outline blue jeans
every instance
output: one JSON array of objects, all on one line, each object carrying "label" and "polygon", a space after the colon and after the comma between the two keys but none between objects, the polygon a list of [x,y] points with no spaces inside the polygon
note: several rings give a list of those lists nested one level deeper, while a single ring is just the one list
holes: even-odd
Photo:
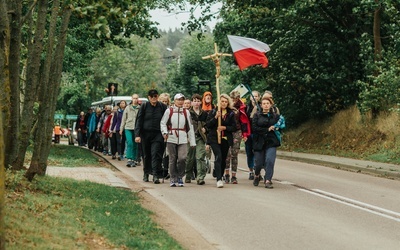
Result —
[{"label": "blue jeans", "polygon": [[86,142],[85,141],[85,133],[81,131],[78,131],[78,142],[79,146],[85,146]]},{"label": "blue jeans", "polygon": [[260,151],[256,151],[254,152],[255,156],[255,174],[257,177],[260,173],[264,165],[265,167],[266,174],[265,176],[265,180],[267,180],[271,181],[273,176],[276,157],[277,149],[276,147],[269,147],[271,148],[267,148]]}]

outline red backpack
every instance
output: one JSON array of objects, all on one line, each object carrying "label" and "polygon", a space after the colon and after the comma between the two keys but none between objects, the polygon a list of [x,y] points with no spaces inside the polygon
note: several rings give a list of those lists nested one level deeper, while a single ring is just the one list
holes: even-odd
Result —
[{"label": "red backpack", "polygon": [[[169,118],[166,124],[169,131],[173,130],[172,129],[171,118],[174,112],[174,111],[173,107],[169,107],[170,111]],[[185,119],[185,130],[187,133],[190,129],[190,128],[187,118],[187,111],[184,107],[183,110],[183,111]]]},{"label": "red backpack", "polygon": [[107,118],[103,125],[102,130],[102,131],[105,135],[107,139],[108,138],[110,125],[111,123],[112,115],[110,114]]}]

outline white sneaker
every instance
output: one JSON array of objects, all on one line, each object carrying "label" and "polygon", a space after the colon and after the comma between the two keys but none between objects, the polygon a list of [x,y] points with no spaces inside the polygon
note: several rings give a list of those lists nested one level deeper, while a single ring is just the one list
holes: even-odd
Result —
[{"label": "white sneaker", "polygon": [[217,181],[217,188],[223,188],[224,184],[223,186],[223,182],[224,181],[221,180]]}]

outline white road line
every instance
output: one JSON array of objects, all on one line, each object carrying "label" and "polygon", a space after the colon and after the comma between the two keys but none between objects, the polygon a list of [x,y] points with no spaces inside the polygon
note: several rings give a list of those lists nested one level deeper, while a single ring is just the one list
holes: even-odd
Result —
[{"label": "white road line", "polygon": [[298,190],[311,194],[336,202],[352,207],[380,216],[399,222],[400,222],[400,218],[395,217],[387,214],[387,213],[395,215],[400,217],[400,214],[396,212],[378,207],[364,203],[344,197],[328,193],[318,189],[310,190],[299,188]]},{"label": "white road line", "polygon": [[284,185],[294,185],[294,183],[287,181],[275,181],[277,182]]},{"label": "white road line", "polygon": [[400,217],[400,213],[390,210],[389,210],[379,207],[365,203],[355,200],[345,197],[334,194],[322,190],[316,189],[314,189],[312,190],[320,193],[325,194],[334,198],[335,198],[349,202],[357,205],[375,210],[381,211],[382,213],[391,214],[397,217]]}]

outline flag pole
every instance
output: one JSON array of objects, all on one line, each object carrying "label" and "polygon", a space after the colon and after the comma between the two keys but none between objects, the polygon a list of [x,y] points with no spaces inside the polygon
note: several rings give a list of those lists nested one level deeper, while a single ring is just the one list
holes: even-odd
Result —
[{"label": "flag pole", "polygon": [[[220,61],[222,56],[233,56],[230,54],[222,53],[218,53],[217,43],[214,43],[214,54],[202,57],[202,59],[212,59],[215,65],[216,69],[216,76],[215,74],[216,80],[217,102],[218,111],[221,113],[220,100],[220,90],[219,86],[220,68]],[[220,130],[219,132],[217,128],[218,144],[222,143],[221,142],[221,135]],[[218,127],[222,126],[221,125],[221,116],[219,116],[218,119]]]},{"label": "flag pole", "polygon": [[255,99],[254,94],[253,96],[252,90],[248,84],[244,83],[242,84],[247,88],[250,93],[250,95],[253,99],[257,107],[257,110],[260,111],[261,109],[260,105],[259,104]]}]

